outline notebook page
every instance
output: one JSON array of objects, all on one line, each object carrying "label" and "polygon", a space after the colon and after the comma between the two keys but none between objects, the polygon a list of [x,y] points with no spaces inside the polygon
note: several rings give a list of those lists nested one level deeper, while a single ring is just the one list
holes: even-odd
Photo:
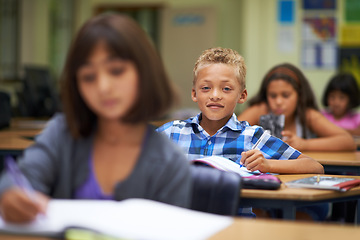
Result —
[{"label": "notebook page", "polygon": [[53,233],[60,232],[66,227],[71,226],[86,227],[112,236],[131,239],[206,239],[214,234],[230,225],[233,221],[231,217],[222,216],[194,211],[161,203],[153,201],[141,199],[131,199],[120,202],[111,201],[81,200],[50,200],[46,218],[38,218],[34,223],[26,225],[10,225],[0,221],[0,229],[3,229],[22,232],[41,233]]}]

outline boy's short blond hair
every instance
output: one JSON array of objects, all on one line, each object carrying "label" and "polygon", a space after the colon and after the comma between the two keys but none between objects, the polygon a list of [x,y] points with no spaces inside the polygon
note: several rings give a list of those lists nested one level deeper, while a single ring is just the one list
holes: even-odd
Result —
[{"label": "boy's short blond hair", "polygon": [[238,79],[242,88],[245,89],[246,85],[245,81],[246,73],[246,67],[244,59],[238,52],[232,49],[226,48],[216,47],[218,48],[211,48],[206,50],[200,55],[195,64],[193,71],[193,85],[194,87],[197,77],[198,73],[200,69],[211,64],[224,64],[233,66]]}]

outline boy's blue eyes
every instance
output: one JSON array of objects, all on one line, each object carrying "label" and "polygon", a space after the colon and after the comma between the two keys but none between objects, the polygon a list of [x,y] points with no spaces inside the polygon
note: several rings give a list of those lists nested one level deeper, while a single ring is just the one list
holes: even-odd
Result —
[{"label": "boy's blue eyes", "polygon": [[[227,91],[231,91],[231,88],[227,87],[223,88],[222,89],[222,90]],[[208,87],[203,87],[200,89],[205,90],[209,90],[212,88]]]}]

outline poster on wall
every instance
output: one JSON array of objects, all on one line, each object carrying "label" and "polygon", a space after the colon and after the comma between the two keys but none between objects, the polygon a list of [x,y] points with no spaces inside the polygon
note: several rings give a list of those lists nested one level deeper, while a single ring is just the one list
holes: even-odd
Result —
[{"label": "poster on wall", "polygon": [[337,40],[336,23],[337,25],[336,16],[336,2],[327,0],[309,1],[311,0],[303,0],[303,6],[304,12],[302,20],[302,61],[301,61],[304,68],[313,69],[334,69],[337,65]]}]

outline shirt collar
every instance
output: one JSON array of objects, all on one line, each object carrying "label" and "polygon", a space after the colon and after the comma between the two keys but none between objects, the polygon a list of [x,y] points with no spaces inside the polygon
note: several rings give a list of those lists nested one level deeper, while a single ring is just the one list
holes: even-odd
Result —
[{"label": "shirt collar", "polygon": [[[234,131],[241,131],[247,126],[249,126],[248,122],[244,121],[239,121],[236,116],[234,112],[233,114],[229,120],[220,130],[225,129],[230,129]],[[199,114],[194,117],[185,120],[186,123],[192,125],[196,125],[199,130],[200,124],[200,122],[202,115],[201,111]]]}]

